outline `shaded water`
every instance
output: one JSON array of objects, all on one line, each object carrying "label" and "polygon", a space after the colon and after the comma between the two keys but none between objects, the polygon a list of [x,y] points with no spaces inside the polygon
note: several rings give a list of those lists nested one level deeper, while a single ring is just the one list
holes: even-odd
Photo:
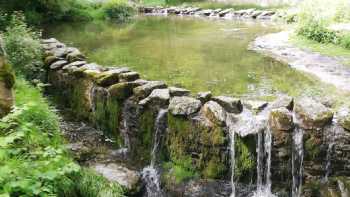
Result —
[{"label": "shaded water", "polygon": [[58,24],[47,27],[44,36],[49,37],[55,37],[63,42],[79,48],[89,57],[90,61],[94,61],[103,65],[120,65],[125,64],[137,71],[146,79],[163,80],[170,84],[184,87],[194,91],[206,91],[210,90],[215,94],[223,94],[237,96],[249,96],[266,97],[281,92],[285,92],[291,95],[297,95],[317,84],[313,79],[273,60],[247,50],[248,45],[256,36],[278,31],[277,26],[268,22],[211,20],[188,17],[161,17],[149,16],[139,18],[128,24],[117,24],[105,22],[99,22],[63,24]]}]

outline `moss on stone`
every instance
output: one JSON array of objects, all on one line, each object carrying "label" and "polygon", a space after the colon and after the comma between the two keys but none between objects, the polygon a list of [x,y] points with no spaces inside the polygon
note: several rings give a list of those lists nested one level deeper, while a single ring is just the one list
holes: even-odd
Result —
[{"label": "moss on stone", "polygon": [[203,171],[203,175],[208,178],[215,179],[220,178],[224,176],[225,176],[226,168],[226,166],[222,163],[216,163],[218,162],[214,159],[213,159],[209,161],[206,168]]},{"label": "moss on stone", "polygon": [[138,142],[136,150],[137,152],[135,155],[145,163],[149,163],[150,161],[151,152],[153,144],[154,132],[155,126],[154,128],[155,120],[155,111],[151,109],[145,109],[147,110],[143,110],[142,114],[140,114],[140,129],[137,136],[137,142]]},{"label": "moss on stone", "polygon": [[235,142],[235,154],[236,156],[235,175],[238,179],[243,180],[251,176],[247,176],[253,172],[254,172],[256,165],[256,158],[255,154],[256,150],[256,144],[253,138],[248,137],[244,139],[237,136],[236,135]]},{"label": "moss on stone", "polygon": [[321,151],[321,146],[320,148],[321,143],[321,139],[319,139],[315,138],[317,137],[311,136],[305,141],[305,151],[307,159],[308,159],[312,160],[316,158],[320,155]]},{"label": "moss on stone", "polygon": [[121,115],[121,102],[117,99],[109,96],[109,95],[106,89],[102,88],[98,88],[95,92],[95,95],[93,95],[94,99],[94,108],[93,121],[98,129],[102,130],[106,136],[110,137],[115,140],[117,146],[121,147],[123,144],[122,136],[121,136],[119,128],[119,124]]},{"label": "moss on stone", "polygon": [[133,92],[133,89],[135,85],[131,83],[125,82],[123,83],[121,83],[115,84],[109,87],[108,90],[111,96],[114,97],[115,97],[120,100],[123,100],[131,96]]},{"label": "moss on stone", "polygon": [[228,172],[229,166],[226,154],[227,142],[225,139],[225,134],[223,128],[216,125],[209,126],[205,126],[200,122],[181,117],[170,115],[168,115],[168,125],[167,148],[170,161],[184,161],[190,158],[195,172],[204,178],[222,178]]},{"label": "moss on stone", "polygon": [[4,82],[6,86],[6,88],[12,88],[15,83],[15,77],[12,70],[10,65],[6,64],[1,67],[0,68],[0,80]]}]

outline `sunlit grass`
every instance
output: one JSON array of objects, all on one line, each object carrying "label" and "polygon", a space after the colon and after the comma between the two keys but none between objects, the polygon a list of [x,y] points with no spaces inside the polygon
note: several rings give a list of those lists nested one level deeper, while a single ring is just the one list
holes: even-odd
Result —
[{"label": "sunlit grass", "polygon": [[304,49],[309,50],[320,53],[320,54],[329,56],[337,58],[341,61],[346,65],[350,66],[350,50],[337,45],[331,43],[325,44],[320,43],[315,41],[309,40],[301,36],[296,35],[292,35],[294,36],[291,36],[290,41],[297,46]]}]

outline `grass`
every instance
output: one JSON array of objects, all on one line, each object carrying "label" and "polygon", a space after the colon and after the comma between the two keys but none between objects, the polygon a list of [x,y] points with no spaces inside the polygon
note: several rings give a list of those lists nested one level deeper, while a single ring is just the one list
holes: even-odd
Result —
[{"label": "grass", "polygon": [[18,77],[15,87],[15,95],[16,99],[14,111],[0,120],[0,196],[58,196],[67,197],[88,196],[100,197],[98,196],[115,197],[124,196],[124,189],[119,185],[110,183],[104,178],[88,170],[82,168],[73,161],[70,154],[66,149],[64,144],[65,140],[60,134],[59,125],[59,117],[54,111],[47,101],[42,95],[41,90],[30,85],[22,77]]},{"label": "grass", "polygon": [[302,36],[297,35],[293,35],[290,39],[291,42],[297,46],[301,48],[308,49],[312,51],[320,53],[320,54],[329,56],[342,59],[344,64],[350,67],[350,50],[345,48],[341,46],[330,43],[320,43],[316,41],[310,40]]}]

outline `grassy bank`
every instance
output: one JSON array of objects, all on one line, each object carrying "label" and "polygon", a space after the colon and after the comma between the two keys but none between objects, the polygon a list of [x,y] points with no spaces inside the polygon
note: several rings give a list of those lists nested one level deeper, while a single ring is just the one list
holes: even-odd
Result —
[{"label": "grassy bank", "polygon": [[0,121],[0,196],[49,196],[49,195],[70,197],[79,196],[123,196],[124,192],[120,185],[110,183],[106,180],[90,171],[82,168],[74,162],[64,145],[65,141],[61,135],[59,129],[59,118],[55,111],[42,96],[40,89],[34,87],[27,83],[22,77],[18,77],[15,87],[15,95],[16,101],[14,111]]},{"label": "grassy bank", "polygon": [[10,1],[0,1],[0,31],[5,22],[6,23],[13,13],[20,12],[25,16],[27,24],[38,24],[55,22],[60,21],[81,21],[98,20],[111,19],[119,21],[124,21],[132,16],[135,12],[133,6],[126,0],[113,0],[101,1],[79,0],[64,0],[56,1],[36,0],[23,2],[22,0],[12,0]]}]

